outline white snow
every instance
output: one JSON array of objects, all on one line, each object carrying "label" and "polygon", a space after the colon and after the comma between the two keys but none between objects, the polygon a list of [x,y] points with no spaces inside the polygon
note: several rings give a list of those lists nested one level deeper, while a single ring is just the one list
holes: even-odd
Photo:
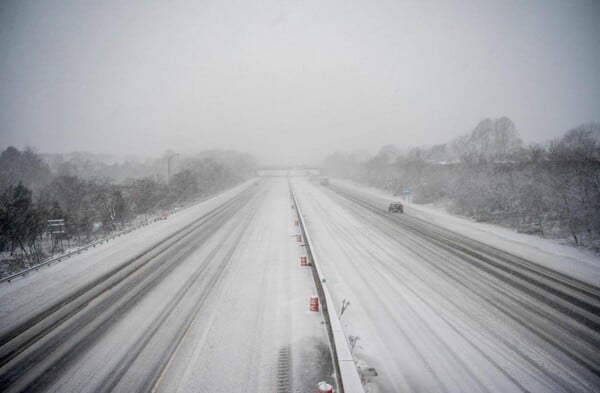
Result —
[{"label": "white snow", "polygon": [[80,288],[131,258],[153,245],[168,237],[184,226],[195,221],[201,216],[206,214],[251,185],[254,181],[248,181],[213,198],[209,199],[171,216],[166,220],[158,221],[79,254],[33,272],[27,276],[0,285],[0,332],[12,326],[35,311],[43,308],[68,293]]},{"label": "white snow", "polygon": [[336,179],[331,182],[338,186],[348,188],[367,196],[385,208],[392,201],[401,201],[405,206],[405,214],[415,217],[473,239],[512,253],[596,286],[600,285],[600,256],[588,250],[560,243],[559,240],[543,238],[533,235],[517,233],[512,230],[494,224],[475,222],[467,218],[452,215],[440,207],[418,204],[402,201],[400,197],[393,196],[391,192],[371,187],[367,187],[347,180]]},{"label": "white snow", "polygon": [[[163,316],[167,316],[114,388],[118,391],[138,391],[173,343],[179,343],[152,390],[169,392],[206,391],[280,392],[277,382],[282,367],[296,391],[311,391],[322,380],[332,381],[330,351],[322,314],[309,311],[309,298],[316,293],[310,268],[300,266],[300,256],[306,253],[294,237],[299,232],[289,198],[287,183],[284,179],[270,179],[262,181],[247,204],[202,242],[189,241],[175,248],[172,258],[184,257],[181,262],[121,315],[112,314],[121,301],[129,301],[127,296],[117,301],[87,324],[76,336],[83,337],[96,329],[96,319],[112,316],[107,329],[83,351],[73,352],[78,358],[44,388],[48,391],[73,392],[96,391],[119,370],[120,361],[133,354],[137,344]],[[37,310],[86,283],[202,215],[210,211],[250,185],[246,184],[224,194],[67,261],[0,287],[0,313],[3,329],[7,329]],[[67,353],[72,337],[43,360],[52,363],[60,351]],[[178,293],[188,283],[189,288],[173,308],[172,303]],[[180,342],[178,338],[186,321],[190,322]],[[66,323],[76,322],[79,314]],[[140,277],[152,278],[141,271]],[[96,299],[88,307],[96,305]]]},{"label": "white snow", "polygon": [[[378,374],[367,387],[373,392],[446,391],[450,392],[509,391],[545,392],[550,391],[596,391],[600,378],[570,357],[554,343],[550,343],[543,337],[550,337],[569,351],[598,360],[598,355],[576,332],[583,332],[597,342],[599,335],[580,325],[566,321],[561,314],[536,299],[512,288],[490,275],[469,265],[458,256],[433,245],[426,239],[399,226],[385,218],[347,200],[327,188],[298,178],[294,183],[298,201],[306,217],[306,224],[313,241],[313,250],[319,261],[338,312],[344,299],[351,303],[341,319],[346,336],[360,336],[354,352],[355,358],[364,367],[374,367]],[[463,228],[449,216],[419,210],[420,217],[436,216],[438,225],[444,224],[462,233],[471,233],[482,241],[491,240],[494,245],[505,246],[514,241],[467,225]],[[384,195],[375,194],[384,210],[390,199]],[[565,321],[573,333],[554,321]],[[417,214],[412,205],[407,205],[408,214]],[[521,247],[530,255],[537,255],[525,245]],[[538,310],[540,314],[531,313],[529,309]],[[519,250],[513,244],[509,250]]]}]

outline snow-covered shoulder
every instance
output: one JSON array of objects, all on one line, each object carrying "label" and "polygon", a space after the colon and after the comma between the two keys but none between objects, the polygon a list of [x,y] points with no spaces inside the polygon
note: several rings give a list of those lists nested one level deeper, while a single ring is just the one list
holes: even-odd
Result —
[{"label": "snow-covered shoulder", "polygon": [[[467,218],[452,215],[442,208],[429,205],[421,205],[402,201],[405,206],[405,214],[421,219],[430,223],[529,260],[538,264],[563,273],[596,286],[600,286],[600,257],[588,250],[560,243],[558,239],[547,239],[532,235],[517,233],[512,230],[493,224],[475,222]],[[385,204],[398,199],[389,192],[381,189],[365,186],[348,180],[334,179],[332,183],[340,187],[348,188]]]}]

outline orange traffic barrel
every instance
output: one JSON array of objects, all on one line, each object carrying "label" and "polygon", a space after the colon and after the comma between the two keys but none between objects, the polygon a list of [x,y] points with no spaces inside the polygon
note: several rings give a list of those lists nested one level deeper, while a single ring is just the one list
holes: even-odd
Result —
[{"label": "orange traffic barrel", "polygon": [[307,257],[308,256],[300,256],[300,265],[304,267],[307,266],[308,266]]},{"label": "orange traffic barrel", "polygon": [[319,310],[319,301],[318,296],[311,296],[310,299],[310,311],[313,311],[318,312]]}]

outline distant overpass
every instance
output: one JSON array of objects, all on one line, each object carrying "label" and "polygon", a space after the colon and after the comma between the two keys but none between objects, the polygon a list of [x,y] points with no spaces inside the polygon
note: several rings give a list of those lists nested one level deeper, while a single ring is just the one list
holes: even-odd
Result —
[{"label": "distant overpass", "polygon": [[261,166],[257,169],[256,174],[261,177],[276,176],[302,176],[319,175],[322,173],[322,169],[320,167],[307,165],[296,165],[292,166],[280,165],[269,165],[267,166]]}]

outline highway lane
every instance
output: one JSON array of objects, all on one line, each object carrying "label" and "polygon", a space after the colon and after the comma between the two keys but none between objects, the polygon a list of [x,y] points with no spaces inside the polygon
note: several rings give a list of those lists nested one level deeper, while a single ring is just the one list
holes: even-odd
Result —
[{"label": "highway lane", "polygon": [[370,388],[384,392],[413,391],[517,391],[532,392],[555,391],[598,391],[600,384],[600,338],[598,330],[600,313],[600,292],[597,288],[544,268],[510,253],[473,240],[410,216],[388,214],[385,205],[347,187],[323,187],[301,180],[294,182],[297,197],[307,219],[307,226],[313,238],[313,245],[337,305],[345,298],[352,304],[342,317],[347,335],[360,336],[359,346],[355,352],[356,358],[379,370]]},{"label": "highway lane", "polygon": [[[232,391],[283,392],[309,388],[321,380],[331,380],[331,359],[321,314],[308,312],[307,298],[314,292],[310,271],[299,267],[299,256],[302,251],[291,235],[298,229],[293,226],[286,182],[280,179],[267,181],[239,190],[190,218],[179,218],[167,237],[155,243],[144,244],[131,258],[121,258],[119,262],[65,279],[78,281],[79,285],[63,284],[69,290],[48,289],[44,295],[53,301],[37,302],[36,284],[43,282],[44,273],[24,279],[15,286],[6,285],[0,288],[4,300],[25,297],[29,300],[0,303],[0,312],[3,316],[0,345],[0,385],[3,391],[59,391],[63,392],[108,391]],[[117,258],[108,245],[96,256],[101,263],[103,253]],[[56,280],[57,275],[46,274]]]},{"label": "highway lane", "polygon": [[[95,248],[90,249],[80,254],[29,274],[26,279],[16,279],[9,284],[0,285],[0,293],[2,300],[0,311],[0,337],[31,316],[35,312],[40,312],[63,300],[66,294],[83,290],[85,286],[120,267],[126,262],[140,258],[143,254],[151,252],[151,248],[160,248],[184,228],[189,226],[209,215],[243,190],[248,187],[249,183],[245,183],[176,214],[163,221],[153,223]],[[35,292],[29,289],[36,288]]]}]

